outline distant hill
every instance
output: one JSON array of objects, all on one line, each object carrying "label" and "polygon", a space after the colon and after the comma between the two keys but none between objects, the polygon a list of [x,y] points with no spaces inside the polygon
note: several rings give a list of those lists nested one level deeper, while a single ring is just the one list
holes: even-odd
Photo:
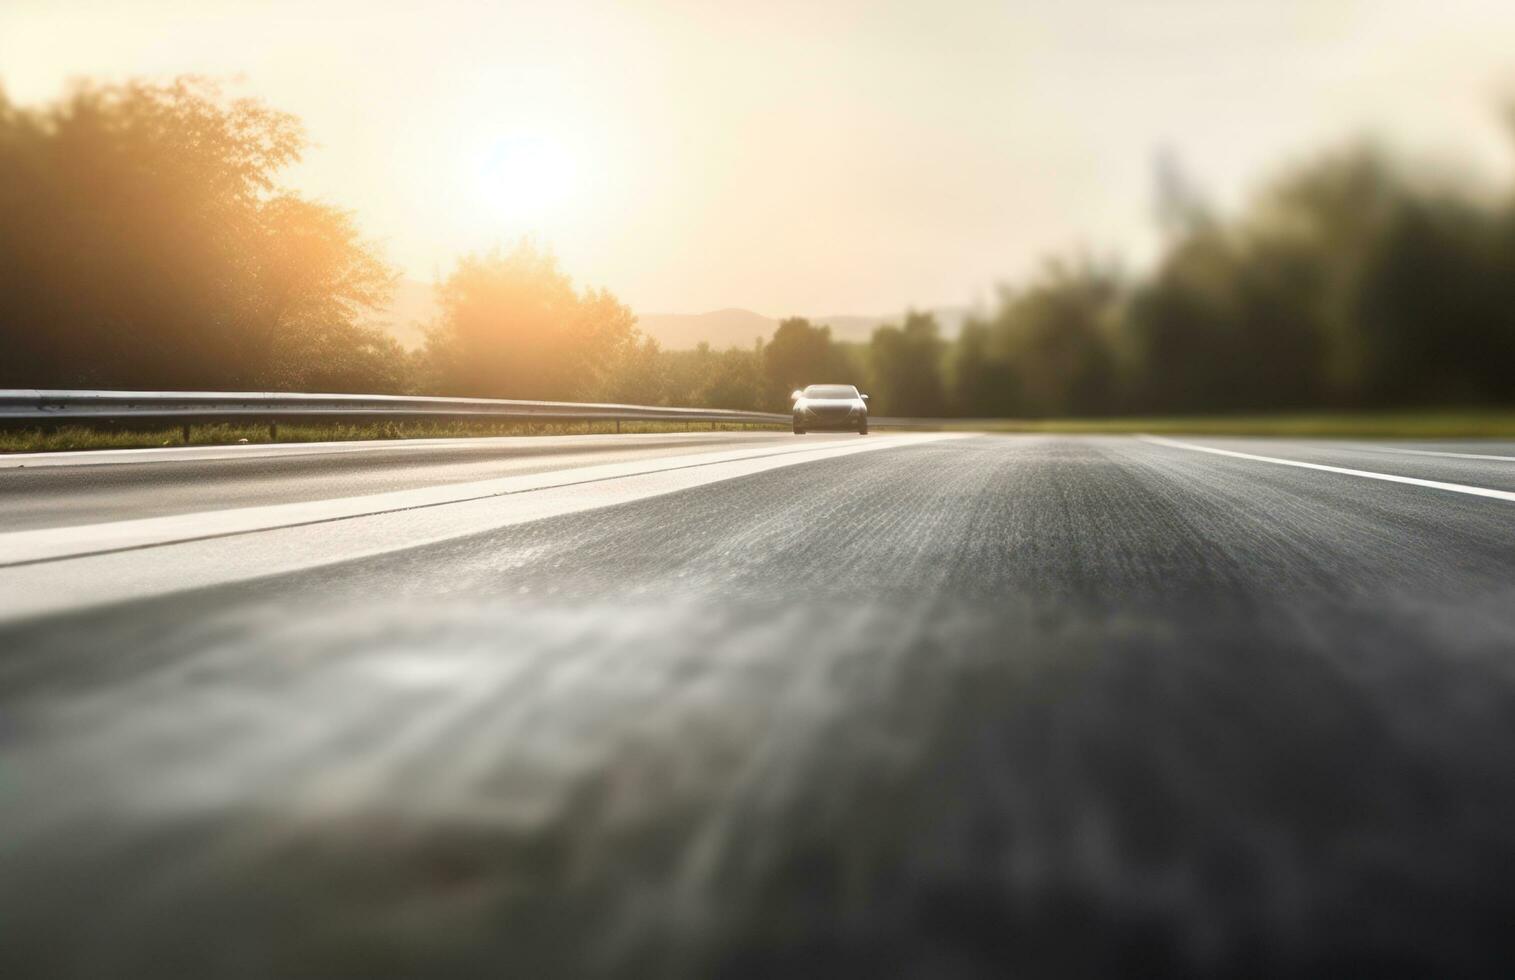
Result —
[{"label": "distant hill", "polygon": [[[667,349],[691,349],[704,342],[716,349],[751,347],[756,339],[769,340],[780,320],[745,309],[729,308],[703,313],[639,313],[638,320],[640,328]],[[390,307],[370,317],[366,322],[386,329],[405,347],[415,349],[425,344],[424,326],[434,318],[437,312],[433,285],[403,278],[397,285]],[[867,342],[876,328],[887,323],[901,322],[902,314],[889,315],[840,315],[809,317],[814,323],[830,325],[837,341]],[[967,307],[940,307],[931,311],[937,315],[944,337],[955,338],[968,311]]]}]

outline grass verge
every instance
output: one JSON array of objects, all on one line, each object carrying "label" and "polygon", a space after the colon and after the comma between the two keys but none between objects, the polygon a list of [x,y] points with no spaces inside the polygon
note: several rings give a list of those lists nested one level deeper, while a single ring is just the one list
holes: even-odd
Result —
[{"label": "grass verge", "polygon": [[[111,425],[0,429],[0,453],[40,452],[164,447],[187,445],[217,445],[395,439],[420,439],[615,433],[614,422],[532,423],[440,422],[418,422],[291,424],[279,423],[275,439],[267,424],[212,424],[192,426],[186,443],[180,425],[123,428]],[[657,422],[621,422],[621,433],[666,433],[687,431],[685,423]],[[720,431],[781,430],[778,426],[694,422],[692,431]]]},{"label": "grass verge", "polygon": [[939,428],[951,430],[1022,433],[1212,435],[1381,438],[1480,438],[1515,437],[1515,412],[1431,411],[1427,412],[1343,414],[1319,413],[1231,416],[1150,417],[1083,419],[944,421]]},{"label": "grass verge", "polygon": [[[1147,417],[1084,419],[1053,419],[945,420],[931,428],[943,430],[1018,433],[1216,435],[1382,438],[1515,438],[1515,412],[1430,411],[1426,412],[1351,414],[1311,413],[1271,415]],[[0,453],[62,451],[253,443],[595,434],[615,433],[614,423],[396,422],[349,424],[340,423],[280,424],[275,439],[266,423],[193,425],[187,444],[179,425],[125,428],[111,425],[0,429]],[[666,433],[687,431],[684,423],[654,422],[622,422],[622,433]],[[693,431],[786,431],[786,426],[696,423]]]}]

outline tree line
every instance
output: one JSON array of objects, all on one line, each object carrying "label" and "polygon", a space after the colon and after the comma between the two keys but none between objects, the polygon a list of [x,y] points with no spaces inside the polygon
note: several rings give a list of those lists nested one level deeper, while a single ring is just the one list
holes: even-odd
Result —
[{"label": "tree line", "polygon": [[79,85],[55,104],[25,109],[0,96],[0,386],[405,392],[782,410],[792,388],[819,381],[856,382],[884,415],[1029,417],[1512,404],[1515,390],[1515,197],[1434,178],[1370,144],[1351,144],[1281,171],[1238,215],[1220,215],[1170,169],[1160,175],[1157,210],[1166,245],[1151,270],[1133,276],[1113,262],[1080,255],[1050,261],[947,339],[929,313],[909,312],[862,343],[838,343],[826,325],[792,317],[749,347],[663,351],[610,291],[577,287],[550,252],[530,241],[461,257],[437,287],[438,313],[420,350],[408,351],[370,321],[388,302],[398,276],[346,211],[293,194],[278,179],[309,145],[300,121],[254,100],[228,99],[210,81],[188,79],[166,84]]}]

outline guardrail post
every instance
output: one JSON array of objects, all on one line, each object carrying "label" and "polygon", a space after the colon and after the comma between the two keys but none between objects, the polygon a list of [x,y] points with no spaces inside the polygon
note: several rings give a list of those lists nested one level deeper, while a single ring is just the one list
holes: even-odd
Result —
[{"label": "guardrail post", "polygon": [[278,441],[278,423],[275,419],[269,422],[269,437],[271,441]]},{"label": "guardrail post", "polygon": [[621,431],[621,422],[618,418],[615,422],[615,433],[620,435]]},{"label": "guardrail post", "polygon": [[182,440],[183,444],[187,445],[190,443],[191,433],[191,425],[185,422],[181,427]]}]

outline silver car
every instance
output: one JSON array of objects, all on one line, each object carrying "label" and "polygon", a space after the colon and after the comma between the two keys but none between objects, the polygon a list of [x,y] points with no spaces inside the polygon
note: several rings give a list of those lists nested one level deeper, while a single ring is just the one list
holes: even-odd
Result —
[{"label": "silver car", "polygon": [[868,396],[859,392],[855,386],[840,384],[811,385],[800,391],[793,392],[793,430],[795,434],[825,430],[855,431],[862,435],[868,434]]}]

